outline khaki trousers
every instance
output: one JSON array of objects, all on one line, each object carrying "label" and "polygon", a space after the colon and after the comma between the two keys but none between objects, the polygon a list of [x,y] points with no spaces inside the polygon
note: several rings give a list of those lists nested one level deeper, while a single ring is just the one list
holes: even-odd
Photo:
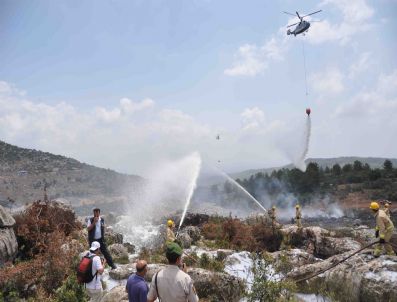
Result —
[{"label": "khaki trousers", "polygon": [[86,288],[86,291],[88,295],[90,298],[89,302],[99,302],[101,300],[103,291],[101,290],[103,289],[90,289]]},{"label": "khaki trousers", "polygon": [[380,255],[383,251],[385,248],[387,255],[395,255],[394,251],[392,247],[389,243],[391,238],[393,234],[393,229],[392,229],[385,231],[385,235],[384,237],[385,243],[383,244],[380,243],[375,246],[374,252],[374,256],[380,256]]}]

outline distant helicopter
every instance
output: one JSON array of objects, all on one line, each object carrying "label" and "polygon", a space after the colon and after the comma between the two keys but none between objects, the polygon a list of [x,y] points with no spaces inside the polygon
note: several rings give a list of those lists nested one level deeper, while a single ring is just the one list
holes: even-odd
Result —
[{"label": "distant helicopter", "polygon": [[[320,10],[315,12],[302,16],[301,17],[297,11],[296,14],[300,20],[300,22],[295,23],[288,26],[286,28],[297,25],[295,29],[292,31],[289,29],[288,28],[287,35],[291,35],[292,34],[295,36],[302,33],[306,32],[309,28],[310,27],[310,23],[307,21],[303,20],[303,18],[320,12],[323,10]],[[288,12],[283,11],[285,12],[283,13],[294,16],[296,15]]]}]

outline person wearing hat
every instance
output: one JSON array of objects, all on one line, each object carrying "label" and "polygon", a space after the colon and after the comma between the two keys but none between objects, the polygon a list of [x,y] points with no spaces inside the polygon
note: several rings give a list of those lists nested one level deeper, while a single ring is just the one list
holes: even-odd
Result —
[{"label": "person wearing hat", "polygon": [[176,239],[176,237],[174,233],[175,224],[173,220],[169,219],[167,222],[167,228],[166,239],[166,243],[170,242],[174,242]]},{"label": "person wearing hat", "polygon": [[296,217],[296,223],[299,229],[300,228],[302,227],[301,219],[302,217],[300,206],[298,203],[295,207],[296,209],[296,214],[295,219]]},{"label": "person wearing hat", "polygon": [[276,223],[276,208],[277,207],[273,206],[272,207],[269,214],[271,219],[273,231],[274,233],[274,229],[276,228],[277,221]]},{"label": "person wearing hat", "polygon": [[393,233],[394,227],[393,223],[390,219],[380,207],[378,203],[373,200],[370,205],[370,208],[373,212],[376,220],[376,224],[375,233],[376,238],[379,238],[379,244],[376,245],[374,251],[374,256],[378,258],[385,248],[387,255],[395,255],[394,251],[392,247],[389,243]]},{"label": "person wearing hat", "polygon": [[87,294],[90,298],[90,302],[100,302],[102,295],[103,288],[102,290],[101,276],[104,271],[104,267],[106,263],[106,258],[102,262],[99,256],[100,252],[100,243],[96,241],[93,241],[89,250],[89,257],[93,257],[92,260],[92,274],[94,277],[91,282],[85,284]]},{"label": "person wearing hat", "polygon": [[390,208],[391,202],[387,200],[386,200],[384,204],[384,211],[386,215],[390,218],[391,217]]},{"label": "person wearing hat", "polygon": [[182,260],[183,249],[176,243],[172,242],[167,244],[166,251],[166,257],[169,263],[165,268],[156,273],[153,277],[147,298],[147,302],[154,302],[158,297],[161,302],[198,302],[199,300],[194,287],[193,282],[190,276],[179,268],[184,267]]},{"label": "person wearing hat", "polygon": [[92,209],[94,216],[89,218],[87,222],[88,238],[90,246],[94,241],[100,242],[100,249],[110,267],[114,270],[116,267],[110,254],[107,248],[104,237],[105,227],[105,221],[100,215],[100,209],[96,207]]}]

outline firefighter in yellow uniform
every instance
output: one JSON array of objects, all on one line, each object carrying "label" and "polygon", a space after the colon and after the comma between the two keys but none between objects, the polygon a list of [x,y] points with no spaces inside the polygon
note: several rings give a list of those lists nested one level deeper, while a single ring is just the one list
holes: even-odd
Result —
[{"label": "firefighter in yellow uniform", "polygon": [[390,208],[391,202],[386,200],[384,206],[384,211],[386,215],[390,218],[391,217]]},{"label": "firefighter in yellow uniform", "polygon": [[386,215],[384,211],[379,209],[379,204],[374,201],[370,203],[370,208],[373,212],[376,220],[376,238],[380,237],[380,243],[375,246],[374,255],[375,257],[379,257],[382,252],[384,247],[385,248],[387,255],[395,255],[392,247],[389,243],[393,233],[394,226],[390,218]]},{"label": "firefighter in yellow uniform", "polygon": [[273,230],[273,232],[276,227],[277,222],[276,221],[276,208],[277,207],[273,206],[269,214],[270,214],[271,221]]},{"label": "firefighter in yellow uniform", "polygon": [[166,242],[174,242],[176,238],[175,234],[174,233],[175,223],[171,219],[167,221],[167,229],[166,238]]},{"label": "firefighter in yellow uniform", "polygon": [[299,229],[300,228],[302,227],[302,223],[301,222],[302,216],[300,206],[298,203],[295,207],[296,209],[296,214],[295,219],[296,217],[296,223]]}]

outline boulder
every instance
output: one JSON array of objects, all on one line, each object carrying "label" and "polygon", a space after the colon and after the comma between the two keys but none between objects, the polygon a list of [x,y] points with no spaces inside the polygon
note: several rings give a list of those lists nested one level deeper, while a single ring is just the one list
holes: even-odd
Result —
[{"label": "boulder", "polygon": [[192,243],[192,239],[189,235],[189,234],[185,232],[182,232],[178,234],[177,241],[182,247],[183,248],[190,248],[190,247]]},{"label": "boulder", "polygon": [[306,251],[299,249],[293,249],[289,250],[279,251],[271,253],[272,256],[275,261],[275,266],[281,268],[288,268],[288,266],[291,270],[293,267],[298,267],[304,265],[320,262],[322,260],[318,258],[317,258],[311,254],[306,252]]},{"label": "boulder", "polygon": [[155,274],[162,269],[163,269],[167,266],[164,264],[148,264],[148,270],[146,276],[145,274],[145,279],[147,282],[151,282],[152,279]]},{"label": "boulder", "polygon": [[121,280],[126,279],[132,274],[136,273],[136,264],[134,263],[128,263],[130,264],[121,265],[117,265],[117,268],[109,271],[109,276],[114,279],[117,280]]},{"label": "boulder", "polygon": [[12,228],[0,228],[0,267],[1,267],[8,261],[12,261],[15,257],[17,253],[18,249],[18,246],[14,231]]},{"label": "boulder", "polygon": [[192,242],[193,244],[199,240],[200,240],[201,236],[201,232],[199,228],[196,226],[188,226],[182,230],[189,235],[192,240]]},{"label": "boulder", "polygon": [[112,227],[106,227],[105,234],[105,238],[107,245],[118,244],[122,244],[123,242],[123,235],[120,233],[114,231]]},{"label": "boulder", "polygon": [[290,246],[306,250],[309,253],[321,258],[326,258],[349,251],[357,250],[361,247],[360,243],[348,237],[342,238],[335,238],[335,233],[319,227],[313,227],[299,228],[296,226],[288,226],[281,229],[284,238],[283,243]]},{"label": "boulder", "polygon": [[[397,301],[397,256],[383,256],[376,258],[369,254],[363,253],[354,256],[346,261],[327,271],[309,280],[307,287],[313,289],[326,287],[328,291],[333,293],[336,299],[344,299],[349,296],[349,301],[356,302],[367,301],[365,302],[386,301]],[[299,267],[291,271],[287,276],[292,279],[297,280],[314,275],[316,273],[326,269],[340,261],[352,253],[348,252],[343,254],[337,255],[320,262]]]},{"label": "boulder", "polygon": [[198,296],[202,299],[207,299],[211,301],[218,301],[239,302],[244,292],[245,286],[243,280],[225,273],[213,272],[199,268],[192,268],[188,272],[194,282],[194,285],[197,291]]},{"label": "boulder", "polygon": [[0,268],[6,263],[4,262],[12,261],[15,257],[17,253],[18,249],[18,245],[15,234],[13,228],[15,221],[13,217],[0,205]]},{"label": "boulder", "polygon": [[123,244],[116,243],[109,246],[108,249],[114,261],[120,263],[128,263],[128,252],[127,248],[123,246]]},{"label": "boulder", "polygon": [[12,227],[15,225],[15,221],[13,217],[6,211],[4,207],[0,206],[0,228],[7,228]]},{"label": "boulder", "polygon": [[321,241],[316,244],[316,255],[321,258],[327,258],[339,254],[346,252],[351,251],[357,250],[361,248],[361,244],[358,242],[348,237],[342,238],[324,237]]},{"label": "boulder", "polygon": [[125,286],[117,286],[108,292],[105,292],[103,296],[100,301],[101,302],[117,302],[128,301],[128,294],[125,290]]},{"label": "boulder", "polygon": [[132,254],[135,253],[135,245],[134,245],[129,242],[125,242],[124,241],[123,246],[127,249],[128,253]]}]

